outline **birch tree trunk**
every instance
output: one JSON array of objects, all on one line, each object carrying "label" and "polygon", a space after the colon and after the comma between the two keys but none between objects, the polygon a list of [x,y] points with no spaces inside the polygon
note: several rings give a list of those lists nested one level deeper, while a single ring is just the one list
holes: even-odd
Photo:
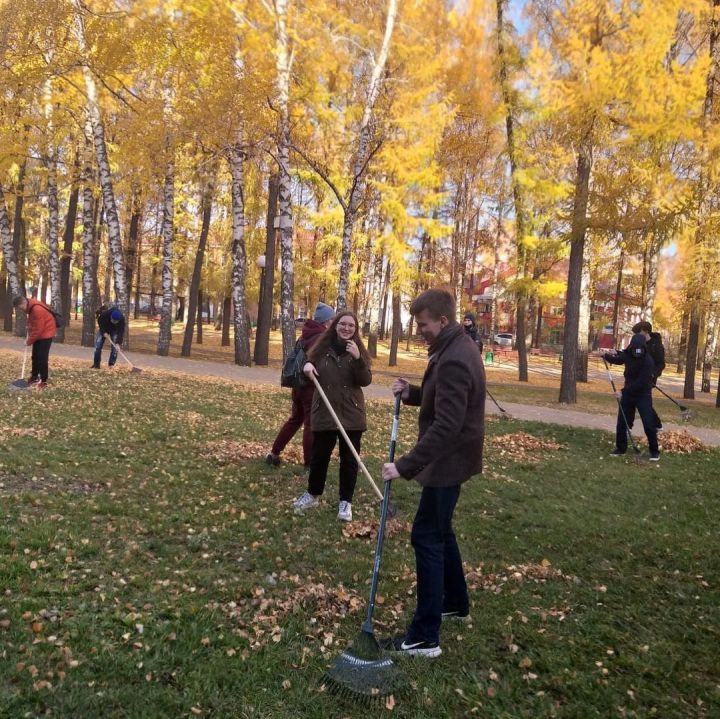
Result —
[{"label": "birch tree trunk", "polygon": [[590,265],[589,258],[585,257],[583,263],[580,294],[578,328],[577,373],[577,380],[584,383],[588,382],[588,361],[589,341],[591,313],[590,286]]},{"label": "birch tree trunk", "polygon": [[210,177],[204,187],[201,206],[202,218],[202,224],[191,282],[189,290],[188,309],[188,317],[185,328],[181,356],[190,357],[196,315],[200,306],[199,298],[202,269],[209,231],[212,211],[212,196],[214,188],[214,178]]},{"label": "birch tree trunk", "polygon": [[83,6],[81,0],[74,0],[75,11],[74,18],[74,29],[80,52],[83,59],[82,70],[87,98],[87,102],[104,205],[112,263],[117,302],[127,319],[129,307],[129,297],[127,293],[124,254],[118,214],[100,107],[95,79],[86,61],[87,51],[83,13]]},{"label": "birch tree trunk", "polygon": [[174,177],[175,173],[174,150],[171,142],[167,139],[166,144],[167,156],[163,195],[163,216],[161,233],[163,254],[161,272],[162,300],[157,348],[157,354],[161,356],[167,356],[169,352],[173,314],[173,251],[174,229],[174,202],[175,188]]},{"label": "birch tree trunk", "polygon": [[592,168],[592,155],[591,130],[588,128],[578,150],[573,210],[570,239],[571,249],[570,253],[566,299],[563,353],[559,402],[573,404],[577,403],[577,366],[582,276],[584,261],[584,253],[587,223],[587,210],[589,198],[589,185]]},{"label": "birch tree trunk", "polygon": [[82,244],[83,250],[83,274],[82,278],[83,290],[83,321],[81,342],[82,346],[89,347],[94,346],[95,331],[95,313],[97,306],[97,282],[98,254],[96,244],[98,237],[95,231],[95,199],[93,195],[93,184],[92,147],[89,131],[87,135],[85,155],[81,181],[83,185],[83,203],[82,212],[83,234]]},{"label": "birch tree trunk", "polygon": [[258,365],[268,365],[269,339],[274,303],[274,293],[275,271],[277,262],[275,253],[276,237],[276,230],[274,225],[278,207],[278,188],[279,180],[278,175],[274,174],[268,178],[268,202],[266,220],[265,266],[261,273],[260,292],[254,350],[254,362]]},{"label": "birch tree trunk", "polygon": [[337,308],[341,309],[347,307],[353,228],[361,201],[364,196],[368,162],[370,158],[370,146],[374,131],[372,120],[375,106],[380,91],[397,14],[398,0],[388,0],[384,35],[381,47],[372,69],[358,137],[358,142],[352,168],[352,181],[344,213],[342,247],[337,303]]},{"label": "birch tree trunk", "polygon": [[24,294],[19,281],[17,264],[13,239],[10,228],[8,212],[4,193],[0,185],[0,238],[2,242],[2,248],[6,271],[8,284],[13,297]]},{"label": "birch tree trunk", "polygon": [[[232,288],[235,364],[243,366],[251,366],[249,331],[247,320],[248,314],[245,289],[246,283],[247,264],[245,242],[245,229],[246,225],[244,191],[244,171],[245,153],[238,141],[230,147],[229,159],[232,181],[231,193],[232,207]],[[230,306],[224,306],[223,319],[225,314]]]},{"label": "birch tree trunk", "polygon": [[131,213],[128,234],[126,262],[126,275],[125,279],[126,283],[128,299],[128,314],[126,318],[126,328],[123,340],[123,345],[126,349],[130,349],[130,336],[129,309],[130,299],[133,293],[133,277],[137,260],[140,229],[142,218],[142,211],[140,187],[137,183],[133,182],[131,197]]}]

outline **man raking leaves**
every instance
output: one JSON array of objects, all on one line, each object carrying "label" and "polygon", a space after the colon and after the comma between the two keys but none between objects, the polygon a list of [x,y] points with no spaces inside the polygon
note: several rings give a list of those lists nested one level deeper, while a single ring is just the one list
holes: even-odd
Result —
[{"label": "man raking leaves", "polygon": [[[14,298],[13,305],[16,310],[24,311],[27,316],[27,331],[26,346],[32,346],[31,365],[31,376],[28,384],[29,388],[46,389],[49,371],[49,354],[53,339],[62,320],[59,314],[47,305],[35,299],[19,296]],[[23,374],[25,367],[25,361],[23,361]]]},{"label": "man raking leaves", "polygon": [[405,404],[420,406],[418,441],[412,449],[395,462],[385,463],[382,476],[386,482],[399,477],[415,480],[423,487],[411,534],[411,542],[415,552],[417,580],[417,607],[406,633],[380,643],[389,651],[430,658],[440,656],[439,631],[443,619],[469,620],[469,599],[461,556],[452,526],[453,515],[460,493],[461,485],[482,469],[486,383],[483,365],[477,347],[456,319],[455,301],[449,292],[433,288],[418,296],[409,309],[415,317],[418,331],[428,344],[428,364],[420,387],[410,385],[404,378],[398,378],[393,384],[393,393],[400,393]]}]

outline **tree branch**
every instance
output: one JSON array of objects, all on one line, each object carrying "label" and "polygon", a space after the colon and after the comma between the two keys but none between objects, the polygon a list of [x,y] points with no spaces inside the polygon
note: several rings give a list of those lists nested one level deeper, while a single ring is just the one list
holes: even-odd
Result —
[{"label": "tree branch", "polygon": [[348,208],[348,202],[344,199],[336,185],[330,178],[328,172],[299,148],[295,145],[291,145],[290,148],[302,157],[305,162],[320,176],[334,193],[344,212],[347,212]]}]

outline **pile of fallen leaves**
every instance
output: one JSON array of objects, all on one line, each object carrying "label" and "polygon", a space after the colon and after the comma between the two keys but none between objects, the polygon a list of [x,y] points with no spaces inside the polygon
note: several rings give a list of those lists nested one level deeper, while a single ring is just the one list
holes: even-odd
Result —
[{"label": "pile of fallen leaves", "polygon": [[466,578],[469,589],[476,590],[490,591],[494,593],[501,593],[505,587],[529,582],[543,584],[549,581],[559,581],[576,583],[580,581],[577,577],[563,573],[560,569],[554,568],[546,558],[539,563],[530,563],[515,565],[510,565],[500,572],[484,573],[482,566],[476,568],[466,567]]},{"label": "pile of fallen leaves", "polygon": [[[343,525],[342,534],[347,538],[377,539],[379,521],[375,519],[368,522],[357,521]],[[405,534],[409,537],[412,524],[408,521],[400,521],[396,519],[390,519],[386,522],[385,531],[385,536],[390,537],[398,533]]]},{"label": "pile of fallen leaves", "polygon": [[705,451],[707,448],[700,440],[693,436],[685,429],[680,431],[667,431],[660,434],[658,438],[663,452],[687,454],[698,451]]},{"label": "pile of fallen leaves", "polygon": [[45,429],[41,429],[21,427],[16,427],[0,426],[0,440],[12,437],[29,436],[37,439],[41,439],[48,436],[49,430]]},{"label": "pile of fallen leaves", "polygon": [[[221,464],[239,464],[251,459],[265,458],[270,450],[268,444],[256,442],[244,442],[220,439],[209,442],[205,445],[207,455]],[[294,445],[288,445],[283,452],[282,461],[291,463],[303,464],[302,448]]]},{"label": "pile of fallen leaves", "polygon": [[539,459],[538,452],[542,451],[566,449],[566,446],[550,440],[539,438],[524,432],[518,432],[516,433],[501,435],[494,437],[490,440],[489,445],[502,457],[506,457],[518,461],[531,461]]}]

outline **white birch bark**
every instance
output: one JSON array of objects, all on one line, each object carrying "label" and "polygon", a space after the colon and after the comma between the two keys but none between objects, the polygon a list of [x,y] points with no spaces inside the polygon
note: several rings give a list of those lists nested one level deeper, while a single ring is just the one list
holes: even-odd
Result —
[{"label": "white birch bark", "polygon": [[[48,213],[47,235],[49,252],[48,257],[48,268],[50,280],[50,303],[55,312],[62,313],[60,271],[60,259],[58,233],[59,223],[59,210],[57,180],[57,159],[56,150],[53,144],[53,133],[52,80],[48,79],[45,84],[43,93],[45,118],[47,123],[46,130],[49,140],[47,145],[45,162],[47,170],[46,198]],[[64,325],[57,330],[56,341],[64,342],[65,329]]]},{"label": "white birch bark", "polygon": [[295,342],[294,311],[293,300],[294,288],[293,241],[293,225],[291,199],[291,184],[289,154],[290,146],[289,97],[291,69],[293,58],[287,29],[288,9],[288,0],[275,0],[276,48],[276,89],[278,97],[279,115],[277,158],[279,167],[279,182],[278,205],[281,245],[281,317],[284,358],[293,350]]},{"label": "white birch bark", "polygon": [[232,287],[235,363],[242,366],[250,366],[251,362],[247,307],[245,290],[247,266],[245,243],[245,230],[246,224],[244,194],[244,170],[245,154],[239,141],[231,146],[229,153],[229,162],[232,180],[231,192],[232,212]]},{"label": "white birch bark", "polygon": [[81,181],[83,186],[82,193],[83,204],[82,211],[83,234],[82,239],[83,269],[82,280],[83,292],[82,307],[83,311],[82,346],[90,347],[94,345],[95,321],[97,274],[97,266],[96,237],[94,229],[94,214],[93,177],[91,128],[87,126],[86,131],[86,147]]},{"label": "white birch bark", "polygon": [[348,297],[353,228],[361,201],[364,195],[371,140],[374,132],[372,121],[375,105],[381,88],[383,76],[388,56],[397,13],[398,0],[388,0],[385,29],[383,41],[372,70],[359,131],[358,144],[352,168],[352,182],[344,213],[342,247],[337,303],[338,309],[346,307]]},{"label": "white birch bark", "polygon": [[161,272],[162,301],[161,308],[157,349],[157,354],[161,356],[167,356],[169,352],[173,314],[173,250],[174,228],[174,208],[175,172],[174,149],[169,136],[166,140],[166,150],[167,154],[163,193],[163,216],[161,233],[163,250]]},{"label": "white birch bark", "polygon": [[17,260],[9,221],[7,206],[2,186],[0,186],[0,237],[8,282],[13,297],[23,294],[20,284],[18,274]]},{"label": "white birch bark", "polygon": [[[88,65],[83,61],[82,70],[87,98],[87,104],[105,210],[109,244],[111,253],[115,290],[117,302],[127,318],[129,311],[129,298],[127,292],[125,263],[117,205],[115,199],[109,160],[107,150],[96,82]],[[81,57],[85,58],[87,51],[82,4],[80,0],[74,0],[75,11],[74,18],[74,30]]]}]

